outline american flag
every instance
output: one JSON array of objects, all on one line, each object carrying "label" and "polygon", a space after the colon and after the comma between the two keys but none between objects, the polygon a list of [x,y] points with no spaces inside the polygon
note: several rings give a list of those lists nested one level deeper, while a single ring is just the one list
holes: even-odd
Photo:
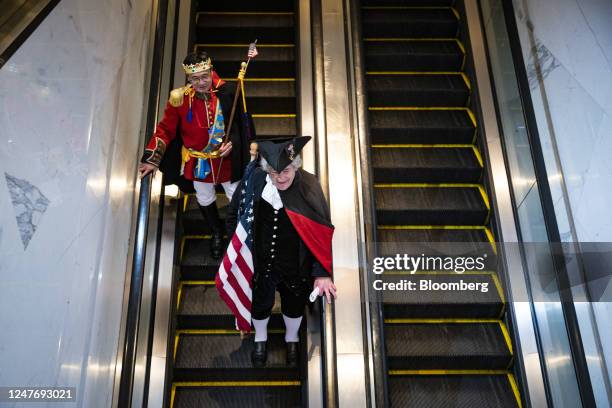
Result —
[{"label": "american flag", "polygon": [[258,52],[256,46],[256,42],[254,42],[249,45],[248,56],[249,59],[255,58],[258,54]]},{"label": "american flag", "polygon": [[254,190],[252,185],[248,181],[256,165],[254,161],[246,169],[242,190],[235,193],[240,195],[240,203],[238,211],[238,220],[236,230],[230,242],[215,279],[217,289],[221,297],[231,310],[236,319],[236,328],[242,331],[251,332],[251,304],[252,294],[251,285],[254,267],[252,255],[253,241],[253,206]]}]

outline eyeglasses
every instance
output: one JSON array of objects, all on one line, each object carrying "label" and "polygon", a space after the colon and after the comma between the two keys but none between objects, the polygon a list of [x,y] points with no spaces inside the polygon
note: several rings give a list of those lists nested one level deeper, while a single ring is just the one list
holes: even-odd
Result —
[{"label": "eyeglasses", "polygon": [[192,84],[196,84],[202,82],[207,82],[210,80],[210,76],[208,75],[202,75],[204,76],[195,77],[193,76],[188,79],[188,81]]}]

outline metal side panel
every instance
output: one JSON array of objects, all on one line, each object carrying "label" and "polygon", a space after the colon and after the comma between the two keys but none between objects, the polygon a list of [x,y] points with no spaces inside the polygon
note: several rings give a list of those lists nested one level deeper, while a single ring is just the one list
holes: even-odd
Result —
[{"label": "metal side panel", "polygon": [[162,230],[160,240],[159,270],[154,325],[148,400],[148,407],[154,408],[163,407],[166,376],[168,340],[172,310],[172,287],[174,271],[175,234],[177,211],[177,205],[175,200],[166,197],[164,201]]},{"label": "metal side panel", "polygon": [[318,145],[320,174],[326,175],[332,219],[336,228],[333,241],[334,265],[334,280],[338,289],[338,299],[335,305],[335,324],[337,359],[338,401],[340,407],[351,407],[366,406],[366,379],[363,335],[362,330],[363,324],[360,279],[360,256],[359,243],[361,239],[358,221],[359,215],[357,183],[356,175],[360,170],[355,160],[355,142],[353,131],[351,104],[346,102],[351,100],[348,66],[345,58],[347,54],[346,43],[345,11],[343,0],[321,0],[321,6],[323,79],[324,107],[316,106],[324,110],[325,134],[318,134]]},{"label": "metal side panel", "polygon": [[526,389],[526,399],[529,405],[535,407],[546,407],[547,404],[539,352],[536,341],[535,325],[529,301],[513,302],[512,299],[528,299],[528,289],[521,255],[518,244],[518,238],[511,198],[509,183],[495,109],[482,29],[477,0],[465,0],[465,7],[472,51],[474,60],[476,81],[478,85],[481,104],[483,126],[486,140],[486,149],[488,153],[493,194],[493,205],[497,210],[499,232],[504,243],[511,243],[504,246],[504,257],[510,303],[514,317],[513,321],[519,352],[518,356],[522,367],[522,373],[525,377],[523,382]]}]

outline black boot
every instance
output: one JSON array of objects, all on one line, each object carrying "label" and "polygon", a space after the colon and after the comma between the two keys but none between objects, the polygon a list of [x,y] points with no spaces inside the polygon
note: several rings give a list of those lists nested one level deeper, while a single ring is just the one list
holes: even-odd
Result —
[{"label": "black boot", "polygon": [[286,345],[287,350],[286,359],[287,365],[293,367],[297,365],[298,357],[298,342],[287,342]]},{"label": "black boot", "polygon": [[265,366],[267,359],[267,344],[266,340],[261,342],[254,342],[255,347],[251,354],[251,359],[254,367],[261,368]]},{"label": "black boot", "polygon": [[207,206],[200,206],[200,208],[205,220],[208,224],[212,234],[210,246],[210,253],[213,259],[217,260],[221,258],[224,250],[223,228],[215,201],[213,203]]}]

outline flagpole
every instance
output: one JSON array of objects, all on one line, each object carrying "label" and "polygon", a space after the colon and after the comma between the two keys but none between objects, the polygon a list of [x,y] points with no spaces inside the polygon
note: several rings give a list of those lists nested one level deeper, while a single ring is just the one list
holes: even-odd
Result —
[{"label": "flagpole", "polygon": [[[227,130],[223,139],[223,144],[227,143],[227,141],[230,135],[235,115],[237,104],[242,88],[243,88],[242,83],[246,74],[247,69],[251,59],[249,55],[246,62],[242,62],[240,70],[238,74],[236,85],[236,89],[230,115],[229,125]],[[217,179],[220,179],[220,175],[222,170],[222,166],[224,158],[222,155],[219,166],[219,173]],[[252,44],[253,48],[257,42],[257,38]],[[251,46],[250,44],[249,50],[250,52]]]}]

